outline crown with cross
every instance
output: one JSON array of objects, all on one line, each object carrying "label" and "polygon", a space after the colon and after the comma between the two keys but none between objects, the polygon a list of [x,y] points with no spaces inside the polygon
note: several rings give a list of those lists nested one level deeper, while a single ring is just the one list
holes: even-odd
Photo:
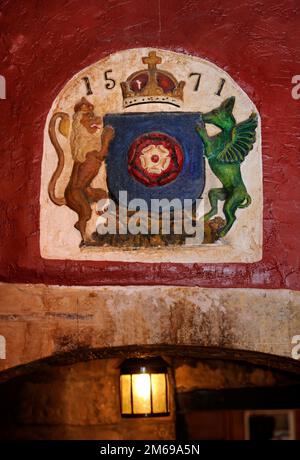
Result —
[{"label": "crown with cross", "polygon": [[180,107],[183,101],[183,89],[185,85],[184,81],[178,82],[172,74],[164,70],[157,69],[157,65],[162,63],[161,57],[157,56],[155,51],[150,51],[148,56],[142,58],[142,63],[148,65],[148,69],[143,69],[133,73],[127,78],[126,82],[121,83],[124,105],[125,108],[136,105],[154,103],[163,103],[172,105],[178,107]]}]

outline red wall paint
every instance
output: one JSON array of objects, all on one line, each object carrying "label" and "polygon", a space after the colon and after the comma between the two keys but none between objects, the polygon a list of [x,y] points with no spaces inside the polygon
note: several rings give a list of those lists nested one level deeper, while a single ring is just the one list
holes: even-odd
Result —
[{"label": "red wall paint", "polygon": [[[12,0],[0,2],[1,58],[0,74],[5,76],[7,83],[7,100],[0,100],[1,158],[0,230],[1,240],[0,276],[2,281],[65,284],[97,285],[104,284],[167,284],[232,287],[287,288],[300,290],[300,194],[299,189],[300,167],[300,102],[291,98],[291,77],[300,73],[300,0],[177,0],[73,0],[66,2],[57,1]],[[144,46],[157,47],[194,54],[212,61],[229,73],[255,103],[262,117],[264,185],[264,240],[262,261],[252,264],[163,264],[42,260],[39,249],[39,200],[43,134],[46,116],[56,95],[76,72],[111,53],[124,49]]]}]

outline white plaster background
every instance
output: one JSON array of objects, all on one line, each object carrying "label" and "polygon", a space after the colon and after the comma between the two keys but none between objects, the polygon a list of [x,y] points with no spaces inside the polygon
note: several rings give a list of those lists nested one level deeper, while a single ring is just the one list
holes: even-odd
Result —
[{"label": "white plaster background", "polygon": [[[142,63],[142,57],[154,48],[140,48],[118,52],[82,70],[69,81],[53,103],[48,115],[44,132],[44,147],[42,169],[40,203],[41,207],[40,220],[40,245],[42,257],[53,259],[98,260],[157,262],[254,262],[260,260],[262,255],[262,169],[260,116],[257,131],[257,140],[252,150],[241,166],[244,181],[253,202],[248,208],[237,211],[237,220],[225,239],[213,245],[202,245],[196,248],[182,247],[152,248],[132,250],[109,247],[99,247],[79,248],[80,238],[79,232],[73,227],[77,219],[77,215],[66,206],[58,207],[51,202],[48,196],[47,187],[57,163],[57,156],[48,136],[48,124],[54,112],[59,111],[67,112],[72,117],[75,104],[83,95],[95,105],[95,114],[103,116],[107,113],[171,111],[178,112],[182,111],[205,112],[219,106],[222,101],[231,96],[235,96],[236,100],[233,114],[238,122],[245,120],[253,111],[258,112],[251,100],[226,72],[206,60],[193,56],[164,50],[156,49],[158,56],[162,57],[162,62],[158,67],[174,74],[178,81],[183,80],[187,82],[184,91],[184,102],[181,109],[162,104],[147,104],[124,109],[120,83],[126,80],[130,74],[139,69],[146,68]],[[56,188],[57,195],[62,196],[72,167],[72,162],[69,141],[58,135],[66,155],[66,165]],[[206,210],[209,206],[206,194],[210,188],[220,186],[218,179],[214,176],[206,161],[206,184],[203,196]],[[116,80],[116,87],[112,90],[105,89],[104,71],[112,69],[110,76]],[[105,167],[103,164],[94,185],[105,186]],[[191,72],[197,72],[202,74],[198,92],[193,92],[196,77],[188,78]],[[82,78],[88,75],[94,95],[86,96],[86,88]],[[94,231],[97,217],[94,212],[87,229]],[[220,97],[216,94],[222,77],[226,80]],[[218,215],[222,215],[221,202]]]}]

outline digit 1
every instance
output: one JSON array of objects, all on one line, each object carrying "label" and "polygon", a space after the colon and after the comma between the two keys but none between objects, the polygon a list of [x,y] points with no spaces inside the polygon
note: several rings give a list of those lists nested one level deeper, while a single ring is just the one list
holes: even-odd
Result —
[{"label": "digit 1", "polygon": [[225,83],[225,79],[221,78],[219,88],[217,92],[215,94],[219,96],[220,96]]},{"label": "digit 1", "polygon": [[90,95],[94,93],[93,92],[91,88],[90,82],[88,77],[83,77],[82,79],[85,83],[87,93],[86,91],[86,95]]}]

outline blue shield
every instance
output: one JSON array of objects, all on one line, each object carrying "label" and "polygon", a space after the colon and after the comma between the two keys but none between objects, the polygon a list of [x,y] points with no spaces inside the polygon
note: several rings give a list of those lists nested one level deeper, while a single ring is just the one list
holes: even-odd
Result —
[{"label": "blue shield", "polygon": [[[109,191],[113,199],[118,202],[120,191],[127,191],[128,202],[136,198],[142,199],[146,201],[150,210],[151,199],[179,199],[183,205],[183,199],[190,199],[195,200],[201,197],[205,184],[205,168],[202,142],[195,129],[196,124],[200,117],[199,113],[151,112],[153,113],[144,113],[108,114],[104,117],[104,125],[111,125],[115,131],[115,137],[111,143],[107,160],[107,178]],[[150,159],[150,167],[146,164],[145,168],[137,167],[137,175],[132,174],[130,162],[132,147],[139,144],[139,139],[151,138],[152,134],[172,140],[177,150],[181,152],[180,166],[176,158],[174,164],[175,174],[170,165],[165,175],[163,169],[157,180],[147,185],[148,176],[153,179],[156,175],[151,174],[151,158],[164,166],[160,159],[159,155],[153,155]],[[172,180],[165,184],[170,169]],[[154,145],[159,143],[154,138]],[[140,174],[141,180],[136,179]],[[163,146],[161,152],[166,150]],[[171,160],[167,159],[167,165]],[[172,159],[172,148],[170,154]],[[126,206],[126,203],[119,203]]]}]

